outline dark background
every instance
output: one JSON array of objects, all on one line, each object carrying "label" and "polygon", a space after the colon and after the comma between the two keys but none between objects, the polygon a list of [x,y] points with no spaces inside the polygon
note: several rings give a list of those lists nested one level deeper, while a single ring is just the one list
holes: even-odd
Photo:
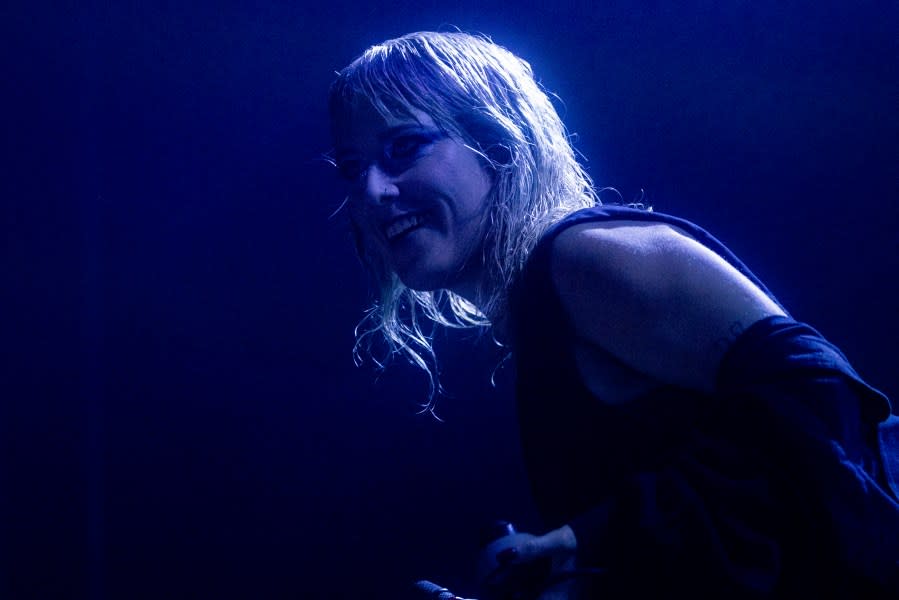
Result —
[{"label": "dark background", "polygon": [[426,392],[425,379],[411,368],[399,366],[378,378],[352,364],[353,330],[368,296],[340,214],[331,219],[342,190],[321,156],[329,149],[324,95],[334,72],[370,44],[412,30],[457,27],[486,33],[530,61],[544,84],[564,100],[558,104],[597,183],[704,225],[742,257],[793,312],[839,345],[870,382],[896,398],[897,283],[897,14],[894,2],[555,2],[526,4],[480,0],[361,3],[333,0],[313,3],[75,2],[0,8],[3,25],[3,190],[2,395],[0,413],[0,598],[308,598],[404,597],[413,580],[428,577],[469,595],[479,526],[504,516],[539,531],[521,470],[507,373],[500,371],[496,390],[488,384],[498,354],[487,342],[440,335],[445,384],[452,395],[439,405],[443,423],[415,411]]}]

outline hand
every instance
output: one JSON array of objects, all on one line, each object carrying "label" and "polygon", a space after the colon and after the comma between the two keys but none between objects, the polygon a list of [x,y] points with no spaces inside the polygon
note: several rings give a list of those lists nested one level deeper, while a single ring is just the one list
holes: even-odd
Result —
[{"label": "hand", "polygon": [[[577,545],[576,538],[572,529],[566,525],[541,536],[531,537],[498,553],[496,558],[503,570],[520,568],[546,561],[551,564],[551,573],[557,574],[574,570]],[[579,582],[568,579],[543,588],[537,600],[568,600],[579,598]]]},{"label": "hand", "polygon": [[542,558],[548,558],[552,560],[554,570],[572,567],[577,547],[576,537],[570,526],[565,525],[544,535],[532,537],[498,553],[496,558],[499,563],[504,566],[534,562]]},{"label": "hand", "polygon": [[549,590],[548,585],[554,588],[558,586],[551,584],[554,574],[573,570],[575,561],[576,541],[572,528],[565,526],[541,536],[511,531],[508,535],[498,538],[484,549],[479,560],[478,578],[485,597],[494,598],[507,598],[520,597],[523,592],[530,598]]}]

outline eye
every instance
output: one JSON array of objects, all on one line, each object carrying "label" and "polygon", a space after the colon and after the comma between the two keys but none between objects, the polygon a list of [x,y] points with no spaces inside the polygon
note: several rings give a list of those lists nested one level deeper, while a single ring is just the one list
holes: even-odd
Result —
[{"label": "eye", "polygon": [[431,146],[445,136],[441,131],[420,131],[400,134],[391,140],[384,148],[384,167],[393,173],[399,173],[409,168],[417,160],[430,150]]},{"label": "eye", "polygon": [[396,161],[407,160],[416,157],[423,147],[432,141],[431,137],[420,134],[407,134],[395,138],[385,147],[385,153],[388,158]]}]

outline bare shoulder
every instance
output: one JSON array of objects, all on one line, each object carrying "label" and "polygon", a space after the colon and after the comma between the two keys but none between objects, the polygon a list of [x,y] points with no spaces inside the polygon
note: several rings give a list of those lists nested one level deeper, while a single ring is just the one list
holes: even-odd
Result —
[{"label": "bare shoulder", "polygon": [[616,221],[576,225],[564,231],[554,240],[552,252],[552,277],[560,298],[579,336],[611,353],[633,368],[663,382],[708,390],[712,388],[721,358],[735,337],[757,320],[783,312],[766,294],[720,256],[681,230],[666,224],[639,221]]},{"label": "bare shoulder", "polygon": [[668,252],[676,251],[678,246],[691,238],[666,224],[640,221],[614,221],[612,222],[584,223],[565,230],[553,241],[553,272],[557,284],[571,283],[572,279],[583,277],[593,278],[598,274],[605,274],[616,279],[631,279],[633,284],[663,285],[665,280],[655,277],[654,269],[661,267],[659,259]]}]

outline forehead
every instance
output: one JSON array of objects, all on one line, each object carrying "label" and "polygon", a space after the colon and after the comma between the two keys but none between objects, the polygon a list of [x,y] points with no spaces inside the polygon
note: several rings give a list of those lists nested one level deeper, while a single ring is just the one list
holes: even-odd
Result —
[{"label": "forehead", "polygon": [[332,124],[332,132],[336,153],[361,152],[371,149],[380,150],[380,146],[402,130],[413,128],[437,128],[435,121],[425,112],[412,108],[408,115],[398,114],[384,116],[368,102],[353,105],[335,117]]}]

